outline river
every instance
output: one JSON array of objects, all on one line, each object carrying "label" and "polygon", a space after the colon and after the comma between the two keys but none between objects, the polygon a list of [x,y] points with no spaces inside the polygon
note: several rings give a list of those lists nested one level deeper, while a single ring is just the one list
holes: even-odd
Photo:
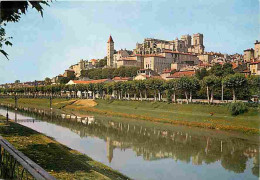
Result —
[{"label": "river", "polygon": [[[70,113],[62,112],[57,113],[35,109],[21,108],[18,111],[10,110],[9,115],[10,119],[15,119],[17,123],[21,124],[49,136],[54,138],[59,142],[82,153],[86,154],[94,159],[111,167],[134,179],[143,180],[166,180],[177,179],[188,180],[219,179],[223,180],[230,179],[240,180],[249,179],[258,179],[259,167],[259,136],[247,136],[243,134],[179,126],[175,126],[121,118],[115,117],[108,117],[97,115],[75,115]],[[0,114],[6,115],[6,109],[2,107],[0,110]]]}]

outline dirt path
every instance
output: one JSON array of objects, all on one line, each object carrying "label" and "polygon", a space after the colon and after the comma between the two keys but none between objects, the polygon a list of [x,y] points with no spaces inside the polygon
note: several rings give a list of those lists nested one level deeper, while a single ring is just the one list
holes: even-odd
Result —
[{"label": "dirt path", "polygon": [[93,101],[95,100],[89,99],[81,99],[83,100],[78,100],[73,103],[75,105],[81,106],[84,107],[93,107],[97,105],[97,102]]}]

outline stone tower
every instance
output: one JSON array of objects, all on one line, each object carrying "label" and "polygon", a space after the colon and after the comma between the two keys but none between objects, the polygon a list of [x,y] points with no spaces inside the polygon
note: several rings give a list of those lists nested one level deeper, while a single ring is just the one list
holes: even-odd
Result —
[{"label": "stone tower", "polygon": [[110,36],[107,43],[107,66],[109,67],[113,67],[114,65],[113,61],[114,49],[114,42],[111,35]]},{"label": "stone tower", "polygon": [[185,42],[185,46],[188,48],[192,47],[191,46],[191,37],[188,33],[187,35],[183,35],[181,36],[181,40]]},{"label": "stone tower", "polygon": [[204,48],[205,48],[203,44],[203,34],[197,33],[198,34],[193,34],[193,42],[194,52],[197,53],[201,54],[204,53]]}]

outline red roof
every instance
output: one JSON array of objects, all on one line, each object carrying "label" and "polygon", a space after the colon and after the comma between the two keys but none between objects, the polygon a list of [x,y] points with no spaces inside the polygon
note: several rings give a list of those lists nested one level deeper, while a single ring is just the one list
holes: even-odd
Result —
[{"label": "red roof", "polygon": [[232,69],[234,69],[238,67],[239,66],[235,63],[233,62],[231,63],[232,65]]},{"label": "red roof", "polygon": [[169,69],[168,70],[164,70],[163,73],[169,73],[173,70]]},{"label": "red roof", "polygon": [[186,76],[190,77],[194,75],[195,75],[195,71],[179,71],[181,72],[176,72],[170,76],[166,78],[178,78]]},{"label": "red roof", "polygon": [[164,56],[155,54],[147,54],[143,56],[146,57],[157,57],[166,58]]},{"label": "red roof", "polygon": [[109,39],[107,43],[113,42],[114,43],[112,36],[110,35]]},{"label": "red roof", "polygon": [[114,77],[113,80],[131,80],[131,77]]},{"label": "red roof", "polygon": [[75,80],[71,80],[76,84],[88,84],[95,83],[93,84],[97,83],[101,83],[106,81],[109,79],[99,79],[97,80],[91,80],[87,81]]},{"label": "red roof", "polygon": [[241,72],[250,73],[250,70],[246,69],[247,70],[244,70]]},{"label": "red roof", "polygon": [[162,51],[165,53],[179,54],[190,55],[195,55],[191,53],[186,53],[177,51],[167,50]]},{"label": "red roof", "polygon": [[92,59],[89,61],[93,62],[97,62],[97,60],[96,59]]},{"label": "red roof", "polygon": [[256,61],[254,62],[250,62],[250,64],[256,64],[260,63],[260,61]]},{"label": "red roof", "polygon": [[126,57],[118,60],[120,61],[121,60],[132,61],[136,61],[136,58],[134,57]]}]

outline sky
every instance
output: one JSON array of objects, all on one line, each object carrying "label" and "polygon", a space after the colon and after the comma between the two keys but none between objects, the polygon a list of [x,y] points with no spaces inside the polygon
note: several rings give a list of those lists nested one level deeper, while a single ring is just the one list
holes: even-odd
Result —
[{"label": "sky", "polygon": [[103,58],[106,54],[106,43],[111,33],[115,43],[115,49],[134,49],[137,42],[143,42],[144,38],[154,38],[168,40],[172,40],[185,34],[191,34],[200,33],[204,34],[204,41],[205,51],[210,51],[226,53],[230,54],[237,53],[243,54],[243,49],[253,48],[255,40],[260,40],[259,22],[259,0],[171,0],[167,1],[163,0],[140,0],[132,1],[120,0],[114,1],[110,0],[104,1],[61,1],[57,0],[50,3],[50,6],[44,6],[43,19],[35,9],[28,9],[26,15],[22,15],[21,20],[16,23],[8,23],[6,29],[7,36],[13,37],[12,41],[13,46],[4,48],[9,55],[9,60],[0,54],[0,84],[13,82],[16,80],[23,82],[27,81],[42,80],[46,77],[53,77],[64,72],[71,65],[75,64],[81,59]]}]

